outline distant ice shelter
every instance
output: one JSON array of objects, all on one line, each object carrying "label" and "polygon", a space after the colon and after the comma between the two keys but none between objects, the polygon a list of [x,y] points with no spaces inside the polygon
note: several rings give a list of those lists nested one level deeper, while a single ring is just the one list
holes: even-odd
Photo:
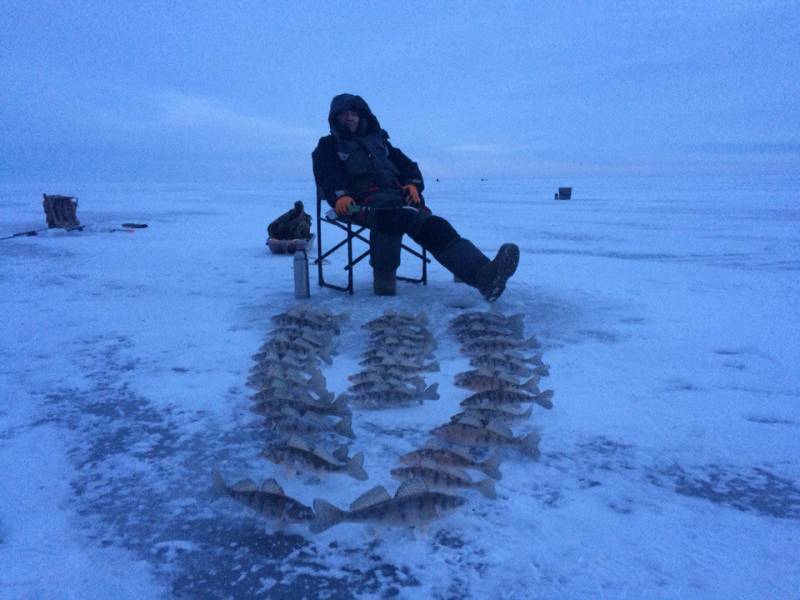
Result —
[{"label": "distant ice shelter", "polygon": [[555,200],[570,200],[572,195],[572,187],[559,187],[557,192],[553,195]]}]

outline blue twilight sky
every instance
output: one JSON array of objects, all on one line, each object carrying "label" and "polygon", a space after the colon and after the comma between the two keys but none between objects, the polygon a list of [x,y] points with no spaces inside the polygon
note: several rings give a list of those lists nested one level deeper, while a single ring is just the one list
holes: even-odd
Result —
[{"label": "blue twilight sky", "polygon": [[396,145],[419,162],[426,177],[716,173],[785,174],[800,172],[800,3],[796,2],[450,2],[149,2],[145,1],[45,2],[5,0],[0,7],[0,180],[141,181],[262,181],[310,176],[310,151],[326,131],[330,97],[341,92],[359,93],[367,100]]}]

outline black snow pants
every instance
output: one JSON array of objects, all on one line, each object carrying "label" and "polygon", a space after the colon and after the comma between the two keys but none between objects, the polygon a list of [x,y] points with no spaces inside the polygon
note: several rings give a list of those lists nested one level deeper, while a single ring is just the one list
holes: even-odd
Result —
[{"label": "black snow pants", "polygon": [[434,214],[425,206],[416,207],[407,206],[399,194],[375,192],[370,199],[364,222],[370,230],[370,265],[377,271],[394,272],[400,266],[402,237],[406,233],[417,243],[433,255],[436,260],[465,283],[475,286],[477,271],[490,261],[472,242],[461,237],[449,222],[443,218]]}]

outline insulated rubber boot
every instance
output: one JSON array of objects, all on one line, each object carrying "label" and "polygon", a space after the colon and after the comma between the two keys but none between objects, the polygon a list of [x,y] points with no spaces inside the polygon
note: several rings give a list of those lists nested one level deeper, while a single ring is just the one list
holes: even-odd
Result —
[{"label": "insulated rubber boot", "polygon": [[499,298],[504,290],[508,279],[513,275],[517,268],[520,256],[519,246],[512,243],[506,243],[501,246],[495,258],[487,264],[480,268],[476,275],[476,287],[488,302],[493,302]]},{"label": "insulated rubber boot", "polygon": [[382,271],[375,269],[373,271],[373,284],[374,294],[380,296],[396,296],[396,271]]}]

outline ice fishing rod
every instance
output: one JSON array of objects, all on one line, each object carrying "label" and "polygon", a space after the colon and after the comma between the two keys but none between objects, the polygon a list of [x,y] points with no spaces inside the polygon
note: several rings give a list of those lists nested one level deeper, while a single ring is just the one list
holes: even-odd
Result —
[{"label": "ice fishing rod", "polygon": [[0,241],[14,238],[19,237],[30,237],[38,235],[39,232],[45,231],[49,228],[43,228],[38,230],[32,230],[21,232],[15,233],[11,235],[3,237],[0,237]]},{"label": "ice fishing rod", "polygon": [[[110,232],[120,232],[135,233],[136,229],[148,228],[148,224],[138,223],[123,223],[120,228],[112,228],[105,231]],[[6,240],[19,237],[31,237],[36,236],[41,232],[49,230],[49,226],[38,230],[32,230],[15,233],[4,237],[0,237],[0,241]],[[81,226],[65,229],[66,232],[75,231],[82,231],[85,226]]]}]

